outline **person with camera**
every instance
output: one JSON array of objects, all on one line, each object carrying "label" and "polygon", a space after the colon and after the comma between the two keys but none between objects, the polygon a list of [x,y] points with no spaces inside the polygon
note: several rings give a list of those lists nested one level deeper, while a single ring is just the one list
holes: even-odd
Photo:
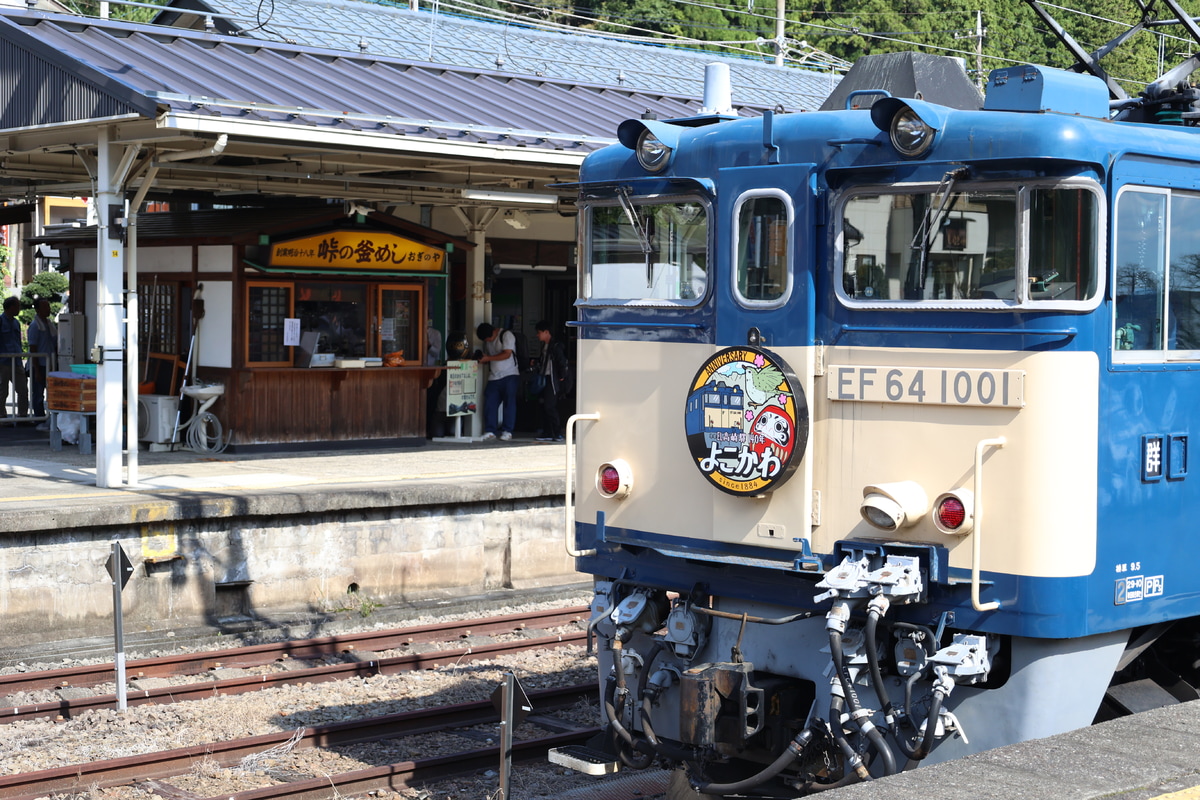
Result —
[{"label": "person with camera", "polygon": [[542,409],[542,425],[541,434],[534,439],[540,442],[554,442],[563,441],[562,427],[558,404],[560,399],[565,393],[569,371],[569,364],[564,346],[554,335],[548,322],[542,319],[535,326],[538,338],[542,346],[535,379],[535,385],[539,389],[535,392],[540,398]]}]

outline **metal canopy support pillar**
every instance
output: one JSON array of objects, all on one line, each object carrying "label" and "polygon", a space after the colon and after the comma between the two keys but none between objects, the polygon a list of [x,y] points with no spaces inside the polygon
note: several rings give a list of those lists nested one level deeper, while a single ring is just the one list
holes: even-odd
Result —
[{"label": "metal canopy support pillar", "polygon": [[139,308],[137,253],[138,247],[137,228],[138,214],[140,207],[157,176],[158,168],[152,167],[147,173],[129,207],[128,217],[127,282],[127,299],[126,306],[127,328],[126,336],[127,352],[126,358],[128,406],[126,410],[127,419],[126,432],[127,472],[127,484],[132,487],[139,484],[139,447],[138,443],[139,421],[138,416],[140,409],[137,401],[139,384],[139,329],[140,325]]},{"label": "metal canopy support pillar", "polygon": [[108,129],[101,127],[97,137],[96,201],[97,231],[97,296],[96,343],[99,353],[97,376],[96,486],[110,488],[122,484],[121,466],[124,374],[123,366],[123,302],[124,232],[125,212],[122,185],[137,152],[137,148],[126,148],[123,155],[119,146],[110,143]]},{"label": "metal canopy support pillar", "polygon": [[[469,352],[480,346],[475,336],[475,329],[481,323],[491,321],[491,296],[486,292],[487,280],[486,255],[487,227],[499,211],[495,208],[475,208],[465,209],[456,206],[455,211],[469,234],[471,240],[475,246],[468,257],[467,280],[469,291],[466,308],[466,334]],[[480,413],[471,414],[471,438],[477,438],[483,434],[483,382],[482,373],[476,402]]]}]

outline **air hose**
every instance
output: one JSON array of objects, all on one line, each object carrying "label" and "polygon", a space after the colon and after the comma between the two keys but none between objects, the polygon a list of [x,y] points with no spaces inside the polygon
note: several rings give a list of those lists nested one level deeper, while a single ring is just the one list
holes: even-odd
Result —
[{"label": "air hose", "polygon": [[[880,617],[875,609],[870,609],[865,627],[865,641],[871,678],[878,700],[886,718],[890,724],[894,716],[894,708],[884,689],[882,673],[878,658],[877,635],[877,627]],[[894,738],[903,755],[908,759],[905,770],[911,769],[920,761],[927,757],[932,747],[938,717],[945,692],[935,687],[932,704],[927,719],[925,731],[916,747],[912,747],[898,731],[894,731]],[[905,722],[916,730],[912,721],[909,698],[911,692],[912,678],[906,686]],[[897,622],[898,626],[921,631],[926,634],[926,638],[931,642],[933,635],[929,628]]]},{"label": "air hose", "polygon": [[[605,690],[604,705],[607,720],[617,738],[615,742],[621,762],[634,769],[645,769],[653,762],[653,753],[646,753],[620,721],[620,713],[616,706],[615,696],[619,689],[621,696],[620,705],[624,709],[626,690],[621,653],[622,647],[619,639],[613,639],[610,648],[613,658],[615,679],[608,682]],[[627,747],[621,747],[622,741]]]},{"label": "air hose", "polygon": [[940,714],[945,692],[939,688],[935,687],[925,725],[925,730],[920,742],[904,767],[906,771],[915,768],[930,752],[936,732],[937,723]]},{"label": "air hose", "polygon": [[708,783],[697,786],[697,791],[703,794],[713,794],[722,795],[743,792],[757,787],[778,775],[801,756],[805,747],[812,741],[813,736],[810,730],[806,728],[797,735],[774,761],[760,772],[743,780],[727,784]]},{"label": "air hose", "polygon": [[656,640],[642,668],[635,697],[640,699],[639,717],[646,742],[652,747],[655,753],[664,758],[675,761],[692,761],[696,756],[695,752],[660,741],[653,728],[651,713],[652,703],[659,690],[649,690],[647,684],[655,663],[664,649],[664,643]]},{"label": "air hose", "polygon": [[[852,718],[875,750],[883,760],[885,775],[892,775],[898,771],[895,755],[880,731],[871,723],[868,713],[863,711],[843,657],[841,632],[831,628],[828,632],[833,664]],[[835,729],[835,734],[840,732],[840,720],[831,716],[830,723]]]}]

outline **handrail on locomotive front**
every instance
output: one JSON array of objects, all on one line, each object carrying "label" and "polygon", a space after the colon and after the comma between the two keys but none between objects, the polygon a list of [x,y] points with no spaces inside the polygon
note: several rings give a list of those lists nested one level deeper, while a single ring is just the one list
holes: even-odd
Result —
[{"label": "handrail on locomotive front", "polygon": [[575,466],[574,445],[574,432],[576,423],[583,421],[598,421],[602,416],[598,413],[573,414],[569,419],[565,427],[566,463],[566,473],[564,515],[565,524],[564,539],[564,544],[567,554],[573,558],[588,557],[598,554],[596,549],[576,550],[574,546],[575,524],[573,483]]},{"label": "handrail on locomotive front", "polygon": [[1003,448],[1007,442],[1004,436],[979,441],[975,448],[974,481],[974,528],[972,532],[971,600],[974,609],[981,612],[998,609],[1001,604],[997,601],[982,603],[980,599],[981,583],[980,579],[983,511],[983,457],[985,449],[989,447]]}]

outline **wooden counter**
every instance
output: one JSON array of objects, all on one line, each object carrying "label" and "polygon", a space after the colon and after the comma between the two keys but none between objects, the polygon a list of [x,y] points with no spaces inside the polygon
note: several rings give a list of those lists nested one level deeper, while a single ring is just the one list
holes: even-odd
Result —
[{"label": "wooden counter", "polygon": [[232,445],[347,441],[381,439],[424,439],[426,424],[426,391],[444,367],[405,366],[401,367],[339,368],[266,368],[229,370],[222,408],[216,410],[226,429],[232,432]]}]

